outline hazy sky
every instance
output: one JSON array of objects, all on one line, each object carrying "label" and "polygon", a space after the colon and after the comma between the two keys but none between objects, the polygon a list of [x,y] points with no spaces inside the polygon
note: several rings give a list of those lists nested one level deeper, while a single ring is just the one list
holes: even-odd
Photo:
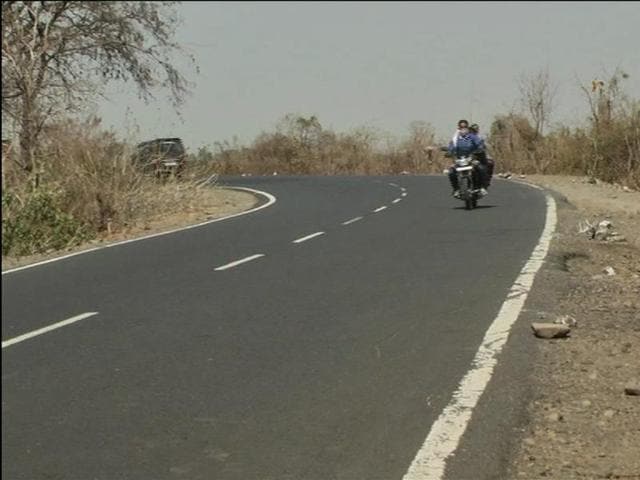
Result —
[{"label": "hazy sky", "polygon": [[237,136],[246,143],[263,131],[271,130],[286,113],[317,116],[323,126],[342,131],[365,124],[393,134],[405,134],[412,120],[430,121],[439,135],[448,137],[459,118],[468,117],[487,131],[492,117],[513,107],[519,95],[516,80],[520,74],[547,67],[558,88],[556,120],[579,121],[586,115],[585,103],[578,88],[578,79],[585,83],[620,66],[630,75],[625,89],[640,98],[640,3],[626,2],[264,2],[186,2],[178,7],[183,20],[176,39],[196,56],[201,74],[189,77],[197,83],[179,119],[162,99],[148,105],[137,100],[131,87],[112,87],[111,102],[100,102],[99,111],[105,123],[121,132],[134,122],[140,129],[134,140],[165,136],[181,136],[190,149]]}]

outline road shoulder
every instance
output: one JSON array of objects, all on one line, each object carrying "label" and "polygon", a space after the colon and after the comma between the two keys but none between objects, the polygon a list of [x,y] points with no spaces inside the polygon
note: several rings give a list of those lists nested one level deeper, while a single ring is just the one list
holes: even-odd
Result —
[{"label": "road shoulder", "polygon": [[105,232],[98,238],[61,251],[53,251],[42,254],[19,257],[2,257],[2,267],[3,271],[57,258],[63,256],[106,246],[115,243],[161,233],[245,212],[255,207],[262,200],[252,193],[221,187],[211,187],[200,190],[194,200],[187,205],[182,210],[168,214],[159,214],[149,219],[142,224],[123,231],[113,232]]},{"label": "road shoulder", "polygon": [[[578,321],[569,338],[546,340],[535,338],[530,330],[522,337],[514,336],[511,347],[533,348],[528,378],[530,385],[526,405],[512,450],[513,456],[507,478],[531,479],[540,477],[566,479],[603,478],[640,478],[640,397],[625,394],[625,386],[640,375],[637,353],[640,347],[640,193],[627,191],[613,185],[589,183],[586,178],[534,176],[525,180],[552,190],[558,202],[558,227],[544,268],[540,272],[520,322],[520,330],[527,330],[531,322],[552,322],[566,314]],[[587,221],[594,225],[603,220],[611,222],[611,229],[621,234],[625,241],[593,239],[586,233],[578,233]]]}]

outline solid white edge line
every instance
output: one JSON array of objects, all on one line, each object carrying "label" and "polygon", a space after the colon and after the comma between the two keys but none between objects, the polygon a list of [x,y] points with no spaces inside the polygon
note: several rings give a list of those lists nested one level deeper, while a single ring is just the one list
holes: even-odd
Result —
[{"label": "solid white edge line", "polygon": [[356,222],[363,219],[363,217],[361,216],[357,217],[355,217],[342,223],[342,225],[348,225]]},{"label": "solid white edge line", "polygon": [[393,200],[392,203],[396,204],[397,203],[401,201],[403,199],[399,198],[397,198]]},{"label": "solid white edge line", "polygon": [[326,232],[318,232],[299,238],[291,242],[296,244],[298,243],[301,243],[308,240],[324,234]]},{"label": "solid white edge line", "polygon": [[386,209],[388,207],[386,206],[382,206],[378,208],[374,210],[373,209],[373,213],[377,213]]},{"label": "solid white edge line", "polygon": [[82,314],[81,314],[45,327],[24,334],[2,342],[1,346],[3,349],[12,345],[43,334],[48,332],[71,324],[99,314],[96,312],[87,312]]},{"label": "solid white edge line", "polygon": [[265,254],[256,254],[241,259],[236,261],[234,261],[216,268],[213,270],[218,271],[223,271],[234,267],[239,265],[256,259],[265,256]]},{"label": "solid white edge line", "polygon": [[111,248],[125,244],[144,240],[156,237],[170,234],[199,227],[213,223],[248,214],[255,212],[273,205],[276,201],[276,197],[266,192],[261,191],[245,187],[230,187],[226,186],[217,188],[236,190],[242,190],[259,195],[263,195],[268,199],[267,203],[246,211],[207,221],[196,224],[178,228],[145,236],[113,243],[88,249],[62,256],[27,265],[3,271],[2,275],[8,274],[27,269],[62,260],[72,257],[88,253],[107,248]]},{"label": "solid white edge line", "polygon": [[402,480],[443,480],[447,458],[453,455],[468,424],[474,408],[491,378],[498,356],[507,340],[512,326],[518,318],[532,286],[537,272],[542,265],[547,254],[556,225],[556,205],[552,195],[546,194],[547,211],[545,225],[538,243],[509,292],[497,316],[485,334],[482,343],[473,360],[472,367],[462,379],[450,402],[432,426],[428,435]]},{"label": "solid white edge line", "polygon": [[395,187],[399,187],[397,184],[393,183],[389,183],[389,185]]}]

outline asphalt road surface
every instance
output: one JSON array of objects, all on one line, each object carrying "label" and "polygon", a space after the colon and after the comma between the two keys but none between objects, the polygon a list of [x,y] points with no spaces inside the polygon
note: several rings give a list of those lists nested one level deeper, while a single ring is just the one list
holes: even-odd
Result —
[{"label": "asphalt road surface", "polygon": [[[497,181],[476,211],[464,211],[462,202],[451,198],[446,177],[272,177],[223,178],[225,184],[251,187],[271,193],[278,202],[260,211],[196,228],[91,252],[2,276],[2,474],[4,479],[50,480],[181,479],[401,479],[429,431],[471,363],[484,334],[539,239],[545,220],[545,194],[519,184]],[[505,460],[485,451],[491,440],[462,441],[469,462],[455,468],[456,478],[481,478]],[[477,420],[489,424],[500,423],[500,416],[489,407],[504,401],[503,390],[492,386],[483,398],[485,413]],[[70,318],[75,322],[29,337],[20,337]]]}]

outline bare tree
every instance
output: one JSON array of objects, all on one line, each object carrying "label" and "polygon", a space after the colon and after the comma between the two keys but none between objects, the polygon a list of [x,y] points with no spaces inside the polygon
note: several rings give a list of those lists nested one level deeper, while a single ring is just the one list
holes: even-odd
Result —
[{"label": "bare tree", "polygon": [[307,118],[303,116],[294,114],[287,114],[278,122],[277,131],[294,139],[303,150],[308,151],[313,147],[317,147],[323,130],[321,124],[316,116],[311,116]]},{"label": "bare tree", "polygon": [[590,120],[591,128],[588,133],[592,146],[592,156],[587,168],[587,174],[594,177],[603,174],[615,177],[618,171],[626,171],[630,179],[640,164],[640,103],[631,99],[624,91],[622,83],[630,77],[618,67],[606,82],[600,79],[593,79],[590,85],[579,84],[590,108]]},{"label": "bare tree", "polygon": [[137,87],[140,97],[147,101],[153,98],[153,91],[157,88],[168,89],[174,106],[179,107],[190,85],[172,62],[173,55],[185,52],[172,40],[178,21],[174,7],[177,2],[95,1],[8,1],[2,3],[2,104],[3,124],[6,117],[14,120],[20,141],[20,155],[22,166],[29,171],[34,167],[34,151],[44,125],[57,113],[77,110],[91,97],[102,92],[102,87],[109,81],[133,81]]},{"label": "bare tree", "polygon": [[607,82],[597,79],[593,79],[589,88],[581,83],[579,85],[587,100],[590,108],[592,125],[597,128],[603,125],[610,123],[615,113],[613,109],[626,99],[621,88],[622,81],[628,79],[629,75],[620,69],[616,69]]},{"label": "bare tree", "polygon": [[548,70],[544,69],[531,74],[522,74],[518,81],[522,105],[524,109],[529,116],[535,130],[535,139],[542,137],[544,128],[549,122],[553,111],[557,88],[552,82],[549,75]]},{"label": "bare tree", "polygon": [[424,159],[427,163],[427,167],[433,163],[433,147],[435,134],[433,127],[429,123],[422,121],[412,121],[409,126],[409,137],[406,145],[407,153],[411,160],[413,169],[417,172],[420,170]]}]

